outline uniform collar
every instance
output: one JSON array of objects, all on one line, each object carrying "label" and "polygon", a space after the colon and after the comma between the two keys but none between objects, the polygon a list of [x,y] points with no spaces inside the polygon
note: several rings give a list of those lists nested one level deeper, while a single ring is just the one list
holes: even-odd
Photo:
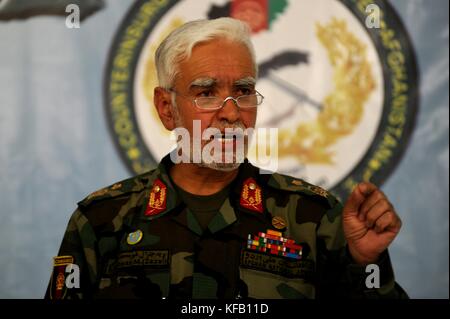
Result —
[{"label": "uniform collar", "polygon": [[[239,171],[230,188],[230,195],[224,202],[219,210],[219,213],[213,218],[208,227],[211,232],[214,233],[219,231],[234,223],[237,219],[235,209],[247,214],[251,214],[257,218],[264,220],[264,215],[267,214],[264,201],[264,187],[267,183],[268,176],[260,174],[259,168],[255,167],[247,159],[238,167]],[[169,175],[170,167],[174,165],[170,158],[170,154],[167,154],[161,161],[156,169],[152,173],[146,186],[145,201],[139,217],[144,220],[150,221],[173,212],[172,218],[179,223],[187,227],[192,231],[200,235],[202,231],[193,215],[182,201],[175,188],[172,180]],[[250,182],[254,183],[257,188],[261,190],[259,199],[260,203],[255,206],[247,205],[241,201],[243,195],[244,187],[248,187]],[[250,197],[252,194],[252,190],[250,190]]]}]

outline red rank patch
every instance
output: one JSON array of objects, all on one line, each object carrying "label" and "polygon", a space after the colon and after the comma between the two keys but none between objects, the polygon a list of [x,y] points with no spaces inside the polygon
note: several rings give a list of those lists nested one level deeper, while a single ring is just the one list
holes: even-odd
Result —
[{"label": "red rank patch", "polygon": [[149,200],[145,213],[145,216],[153,216],[157,215],[162,212],[166,209],[167,193],[167,188],[163,182],[159,179],[156,179],[153,184],[152,189],[150,193]]},{"label": "red rank patch", "polygon": [[253,178],[248,178],[244,183],[242,188],[240,201],[240,205],[243,207],[256,212],[261,213],[263,212],[262,199],[262,194],[261,189],[258,185]]}]

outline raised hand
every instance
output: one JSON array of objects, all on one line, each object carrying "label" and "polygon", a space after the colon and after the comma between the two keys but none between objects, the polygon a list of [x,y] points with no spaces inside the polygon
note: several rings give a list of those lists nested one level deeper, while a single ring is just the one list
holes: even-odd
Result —
[{"label": "raised hand", "polygon": [[349,250],[354,260],[359,264],[363,265],[376,262],[381,253],[387,248],[397,235],[401,227],[402,223],[394,208],[385,195],[373,184],[364,182],[356,186],[345,204],[343,211],[343,227]]}]

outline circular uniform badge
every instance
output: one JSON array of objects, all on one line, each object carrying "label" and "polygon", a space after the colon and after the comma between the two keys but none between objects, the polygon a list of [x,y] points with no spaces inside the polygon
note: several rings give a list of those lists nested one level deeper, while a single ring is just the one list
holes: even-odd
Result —
[{"label": "circular uniform badge", "polygon": [[130,245],[134,245],[138,243],[142,240],[143,234],[144,233],[140,230],[137,230],[137,231],[130,233],[127,238],[127,243]]},{"label": "circular uniform badge", "polygon": [[[329,190],[344,199],[358,181],[370,181],[380,186],[395,168],[407,146],[414,126],[418,107],[418,77],[414,52],[406,30],[392,6],[385,1],[327,0],[314,1],[304,0],[188,0],[179,1],[159,0],[138,0],[133,4],[119,28],[110,51],[104,82],[105,107],[113,138],[123,159],[132,172],[139,174],[154,168],[161,158],[171,150],[174,144],[168,131],[162,126],[153,103],[153,88],[158,85],[153,57],[157,47],[167,34],[187,21],[228,16],[246,21],[250,25],[259,69],[257,88],[266,98],[258,110],[257,127],[278,128],[279,145],[278,154],[278,172],[297,177]],[[366,12],[368,4],[376,5],[375,17]],[[378,19],[378,24],[368,23],[368,19]]]},{"label": "circular uniform badge", "polygon": [[286,228],[286,222],[283,218],[279,216],[276,216],[272,218],[272,223],[273,227],[279,230],[282,230]]}]

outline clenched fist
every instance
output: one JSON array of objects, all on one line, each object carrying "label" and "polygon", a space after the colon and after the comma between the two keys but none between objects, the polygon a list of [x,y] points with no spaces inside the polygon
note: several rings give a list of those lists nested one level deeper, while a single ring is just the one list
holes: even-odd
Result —
[{"label": "clenched fist", "polygon": [[353,258],[358,264],[365,265],[371,263],[375,263],[382,252],[387,248],[397,235],[401,227],[402,223],[394,208],[385,195],[373,184],[364,182],[356,186],[345,204],[343,211],[343,227],[349,250]]}]

